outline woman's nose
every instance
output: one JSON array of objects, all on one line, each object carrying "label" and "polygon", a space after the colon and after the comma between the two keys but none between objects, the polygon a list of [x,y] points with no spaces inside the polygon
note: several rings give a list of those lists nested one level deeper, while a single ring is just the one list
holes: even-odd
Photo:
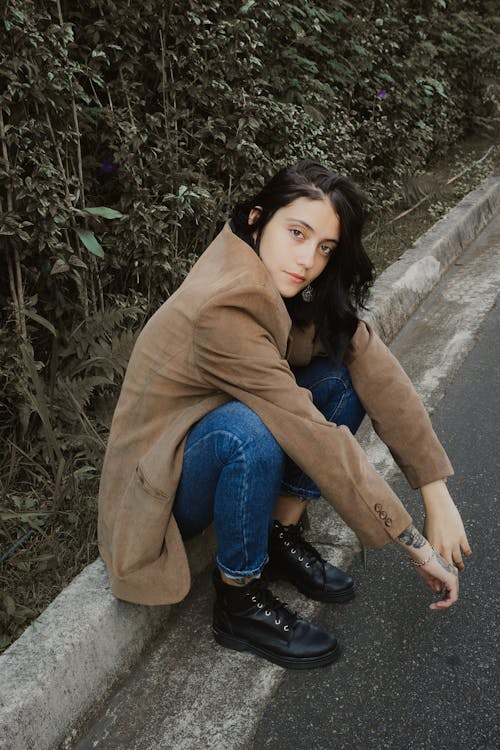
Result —
[{"label": "woman's nose", "polygon": [[314,245],[304,244],[301,249],[298,256],[298,263],[305,269],[309,269],[313,267],[316,249]]}]

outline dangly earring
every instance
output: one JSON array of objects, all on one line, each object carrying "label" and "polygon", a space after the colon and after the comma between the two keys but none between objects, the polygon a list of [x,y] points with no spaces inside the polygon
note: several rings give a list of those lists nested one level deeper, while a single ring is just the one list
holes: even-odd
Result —
[{"label": "dangly earring", "polygon": [[301,294],[303,300],[308,303],[312,301],[314,292],[313,288],[310,283],[308,286],[304,288]]}]

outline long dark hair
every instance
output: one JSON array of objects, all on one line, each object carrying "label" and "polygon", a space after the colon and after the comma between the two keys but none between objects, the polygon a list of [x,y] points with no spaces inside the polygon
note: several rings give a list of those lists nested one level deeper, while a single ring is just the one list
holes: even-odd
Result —
[{"label": "long dark hair", "polygon": [[[364,307],[374,276],[374,268],[362,245],[363,206],[360,192],[350,180],[336,174],[317,162],[310,160],[302,160],[296,164],[280,170],[253,198],[236,206],[232,215],[232,221],[237,234],[251,244],[258,253],[263,228],[279,209],[302,197],[318,200],[328,197],[340,220],[340,240],[322,273],[312,282],[313,298],[311,302],[305,302],[300,293],[284,300],[292,321],[302,327],[312,322],[329,356],[338,367],[356,328],[358,321],[357,310]],[[250,229],[248,222],[249,211],[257,205],[262,209],[258,218]],[[257,241],[251,236],[257,231]]]}]

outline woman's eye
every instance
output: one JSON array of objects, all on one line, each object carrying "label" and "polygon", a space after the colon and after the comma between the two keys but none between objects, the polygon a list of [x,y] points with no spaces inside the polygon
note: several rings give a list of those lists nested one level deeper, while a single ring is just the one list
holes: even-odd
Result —
[{"label": "woman's eye", "polygon": [[332,247],[323,245],[321,248],[322,252],[326,255],[330,255],[332,253],[333,249]]},{"label": "woman's eye", "polygon": [[303,237],[303,234],[301,230],[294,228],[289,229],[294,237]]}]

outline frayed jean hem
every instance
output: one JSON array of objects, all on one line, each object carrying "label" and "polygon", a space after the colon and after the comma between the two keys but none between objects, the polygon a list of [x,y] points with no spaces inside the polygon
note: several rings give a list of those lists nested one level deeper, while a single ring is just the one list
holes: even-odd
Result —
[{"label": "frayed jean hem", "polygon": [[221,572],[229,579],[239,582],[243,582],[243,579],[248,578],[260,578],[263,569],[269,560],[269,556],[267,554],[262,564],[254,568],[238,571],[232,570],[228,568],[220,562],[219,555],[216,559],[216,562]]}]

